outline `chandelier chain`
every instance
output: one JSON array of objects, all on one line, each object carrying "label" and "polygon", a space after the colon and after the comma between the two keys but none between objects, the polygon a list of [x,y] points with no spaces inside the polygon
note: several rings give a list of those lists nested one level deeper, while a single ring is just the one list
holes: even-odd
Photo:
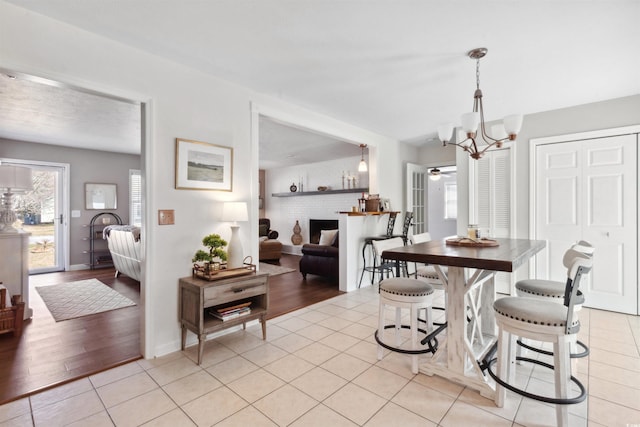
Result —
[{"label": "chandelier chain", "polygon": [[480,89],[480,58],[476,59],[476,79],[477,89]]}]

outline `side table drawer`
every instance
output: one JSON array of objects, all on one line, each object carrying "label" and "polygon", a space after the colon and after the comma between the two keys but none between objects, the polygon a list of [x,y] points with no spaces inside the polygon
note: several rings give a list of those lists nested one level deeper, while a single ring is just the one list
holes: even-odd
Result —
[{"label": "side table drawer", "polygon": [[205,307],[222,304],[229,301],[237,301],[244,298],[248,298],[259,295],[263,295],[267,293],[266,284],[266,280],[263,278],[253,278],[244,281],[209,287],[204,289],[204,305]]}]

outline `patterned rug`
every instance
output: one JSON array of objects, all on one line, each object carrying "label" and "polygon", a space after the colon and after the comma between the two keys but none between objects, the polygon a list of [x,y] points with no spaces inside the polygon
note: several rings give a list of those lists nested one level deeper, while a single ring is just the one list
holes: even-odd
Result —
[{"label": "patterned rug", "polygon": [[259,262],[259,271],[268,273],[270,275],[277,275],[296,271],[295,269],[267,263]]},{"label": "patterned rug", "polygon": [[133,301],[96,279],[83,280],[56,285],[36,287],[36,289],[40,295],[54,318],[57,322],[136,305]]}]

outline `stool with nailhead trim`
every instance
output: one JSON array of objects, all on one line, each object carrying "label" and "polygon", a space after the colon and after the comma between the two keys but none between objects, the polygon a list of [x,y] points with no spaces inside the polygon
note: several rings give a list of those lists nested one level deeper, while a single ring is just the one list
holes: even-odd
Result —
[{"label": "stool with nailhead trim", "polygon": [[[379,327],[375,334],[375,338],[378,343],[378,360],[382,359],[384,348],[394,351],[412,355],[412,371],[415,375],[418,371],[418,358],[419,354],[436,351],[431,343],[427,349],[419,349],[418,332],[426,333],[431,328],[432,322],[431,312],[434,290],[433,286],[422,281],[411,278],[396,277],[382,280],[379,285],[380,300],[379,311]],[[411,349],[402,349],[401,330],[403,329],[410,329],[410,341]],[[395,308],[395,324],[385,325],[385,311],[388,306]],[[384,331],[391,328],[395,329],[395,347],[384,342]],[[401,325],[402,309],[409,309],[410,325]],[[420,310],[427,312],[424,321],[427,326],[421,330],[418,325]]]},{"label": "stool with nailhead trim", "polygon": [[[562,304],[564,303],[565,291],[565,283],[559,281],[535,279],[527,279],[518,281],[515,285],[516,295],[520,297],[524,297],[540,299]],[[567,251],[563,257],[563,264],[567,269],[572,261],[570,255],[575,251],[592,257],[594,250],[592,245],[585,241],[581,241],[575,244]],[[571,345],[571,358],[579,358],[586,357],[589,353],[588,347],[583,343],[577,340],[577,338],[574,334]],[[584,302],[584,295],[579,291],[576,297],[574,311],[576,313],[581,309]],[[518,343],[521,347],[544,354],[551,355],[553,353],[530,346],[519,340]],[[582,348],[582,352],[578,352],[578,346]]]},{"label": "stool with nailhead trim", "polygon": [[[578,333],[580,326],[578,319],[573,315],[581,278],[585,274],[589,272],[592,266],[592,257],[570,249],[566,255],[572,260],[567,269],[567,279],[563,305],[546,300],[523,297],[505,297],[494,302],[494,307],[498,329],[498,356],[488,363],[488,372],[497,383],[495,400],[497,407],[504,407],[507,389],[526,397],[556,405],[556,420],[558,426],[568,426],[568,412],[567,405],[582,402],[586,396],[586,390],[579,380],[571,375],[570,350],[570,343],[573,336]],[[534,394],[517,388],[511,384],[515,379],[515,360],[534,363],[554,370],[555,398]],[[521,337],[553,344],[553,365],[547,364],[539,360],[515,356],[515,337]],[[580,396],[569,398],[570,382],[576,384],[580,390]],[[492,372],[491,365],[497,361],[497,373]]]}]

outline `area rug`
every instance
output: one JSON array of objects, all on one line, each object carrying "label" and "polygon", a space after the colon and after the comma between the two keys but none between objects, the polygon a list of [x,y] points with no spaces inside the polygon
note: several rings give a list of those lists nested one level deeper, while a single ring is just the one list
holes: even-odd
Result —
[{"label": "area rug", "polygon": [[270,275],[278,275],[291,272],[296,271],[295,269],[266,263],[260,262],[259,265],[259,271],[268,273]]},{"label": "area rug", "polygon": [[83,280],[56,285],[36,287],[36,289],[40,295],[54,318],[57,322],[136,305],[133,301],[96,279]]}]

